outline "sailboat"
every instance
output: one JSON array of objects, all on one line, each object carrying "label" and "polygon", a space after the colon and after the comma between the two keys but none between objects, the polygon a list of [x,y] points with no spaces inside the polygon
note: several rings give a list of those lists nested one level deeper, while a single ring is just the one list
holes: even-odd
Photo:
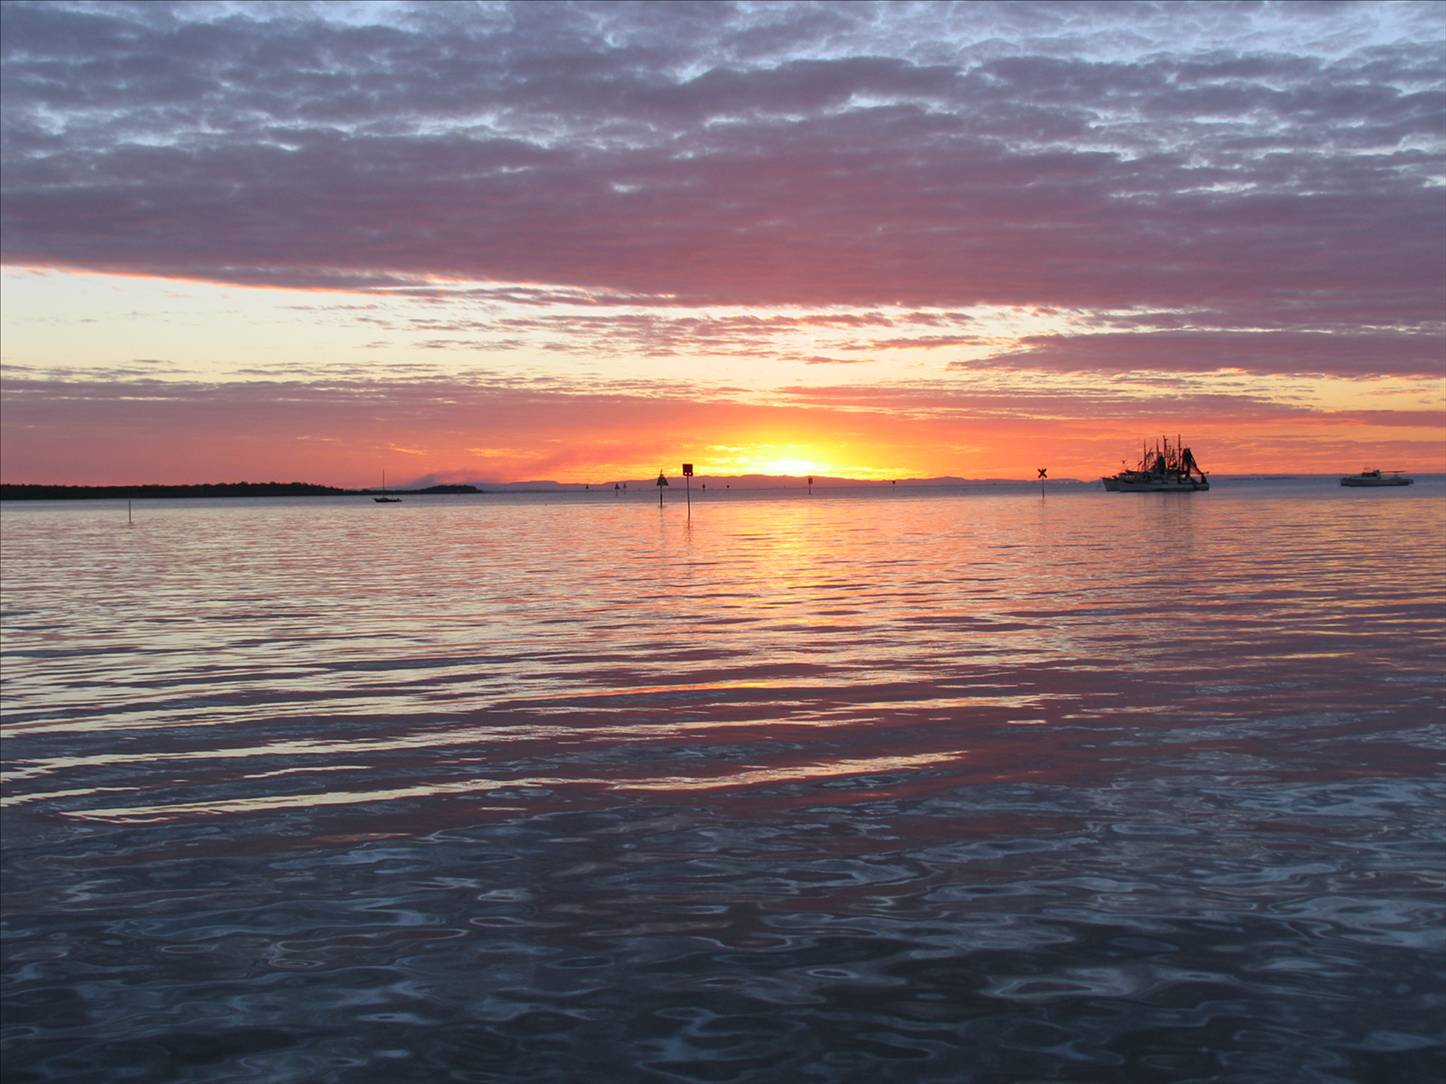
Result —
[{"label": "sailboat", "polygon": [[376,503],[401,503],[401,498],[386,496],[386,487],[385,472],[383,469],[382,476],[382,495],[373,498]]}]

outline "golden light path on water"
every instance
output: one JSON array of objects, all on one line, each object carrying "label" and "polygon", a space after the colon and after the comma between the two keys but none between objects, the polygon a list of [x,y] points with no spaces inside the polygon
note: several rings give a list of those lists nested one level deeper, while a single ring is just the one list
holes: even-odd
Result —
[{"label": "golden light path on water", "polygon": [[[14,653],[24,627],[8,621],[7,738],[136,736],[140,747],[6,759],[4,805],[39,802],[43,792],[15,790],[24,780],[141,768],[145,777],[190,763],[262,762],[247,781],[337,770],[336,758],[368,757],[346,771],[383,770],[388,754],[427,753],[434,769],[482,746],[618,747],[667,741],[709,744],[766,734],[853,730],[971,716],[1036,727],[1099,711],[1136,712],[1111,687],[1075,688],[1090,671],[1167,664],[1182,650],[1208,659],[1213,646],[1201,615],[1229,615],[1234,636],[1255,628],[1277,663],[1329,662],[1332,638],[1353,639],[1350,611],[1365,601],[1337,590],[1342,572],[1358,587],[1362,570],[1328,567],[1341,521],[1274,523],[1291,548],[1254,549],[1231,520],[1266,508],[1224,495],[1133,504],[1080,491],[1049,499],[982,496],[704,501],[696,522],[631,501],[441,500],[394,508],[275,502],[248,511],[228,503],[150,505],[141,530],[119,535],[103,517],[79,508],[16,509],[7,525],[8,552],[55,567],[79,564],[65,579],[80,589],[132,561],[136,575],[109,580],[106,599],[76,598],[69,649],[47,650],[43,625]],[[467,792],[470,781],[441,780],[340,792],[419,796]],[[1309,615],[1309,648],[1278,644],[1313,596],[1331,597],[1331,608]],[[258,797],[175,803],[174,810],[264,808]],[[1380,510],[1355,505],[1345,527],[1381,531]],[[1369,599],[1377,629],[1392,618],[1379,591]],[[1194,530],[1212,531],[1209,549],[1197,549]]]}]

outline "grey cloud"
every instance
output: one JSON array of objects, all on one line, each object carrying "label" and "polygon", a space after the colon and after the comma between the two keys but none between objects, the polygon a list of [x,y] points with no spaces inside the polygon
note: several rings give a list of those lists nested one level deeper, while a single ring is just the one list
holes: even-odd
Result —
[{"label": "grey cloud", "polygon": [[1295,375],[1446,377],[1446,340],[1439,334],[1370,333],[1277,331],[1273,332],[1209,331],[1170,331],[1027,337],[1020,341],[1023,348],[976,361],[951,363],[949,368],[962,371],[998,368],[1071,372],[1159,371],[1170,372],[1204,372],[1233,369],[1258,374]]},{"label": "grey cloud", "polygon": [[[1272,6],[1112,5],[519,5],[479,9],[448,5],[361,9],[358,19],[329,18],[327,7],[16,4],[0,5],[3,90],[3,255],[7,262],[295,287],[460,296],[432,285],[433,276],[490,282],[493,299],[545,305],[562,298],[642,305],[1025,305],[1096,309],[1216,309],[1226,327],[1248,323],[1228,313],[1289,301],[1297,330],[1323,330],[1321,321],[1414,327],[1438,318],[1443,306],[1443,84],[1440,23],[1397,8],[1330,7],[1291,18]],[[1375,27],[1391,41],[1362,48],[1339,44]],[[1232,24],[1256,46],[1224,49]]]}]

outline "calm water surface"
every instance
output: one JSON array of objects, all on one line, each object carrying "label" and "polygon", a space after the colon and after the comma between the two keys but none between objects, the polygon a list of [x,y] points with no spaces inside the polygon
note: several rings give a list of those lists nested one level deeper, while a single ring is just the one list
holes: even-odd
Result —
[{"label": "calm water surface", "polygon": [[6,504],[3,514],[4,893],[3,1052],[6,1082],[859,1081],[1439,1081],[1446,1072],[1443,895],[1446,860],[1446,488],[1438,478],[1401,491],[1350,491],[1320,483],[1223,486],[1203,495],[1108,495],[1097,491],[897,492],[693,500],[592,496],[138,503],[131,529],[122,503]]}]

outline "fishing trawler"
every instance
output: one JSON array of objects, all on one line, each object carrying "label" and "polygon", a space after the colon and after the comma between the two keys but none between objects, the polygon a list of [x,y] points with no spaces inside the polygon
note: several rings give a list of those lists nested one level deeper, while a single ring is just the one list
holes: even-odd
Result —
[{"label": "fishing trawler", "polygon": [[1414,479],[1406,475],[1401,471],[1383,471],[1379,469],[1371,470],[1367,469],[1356,475],[1342,476],[1339,481],[1342,486],[1351,487],[1407,486],[1413,484]]},{"label": "fishing trawler", "polygon": [[1209,480],[1194,458],[1190,448],[1182,446],[1178,436],[1173,446],[1167,437],[1162,437],[1152,449],[1142,443],[1142,453],[1138,465],[1132,469],[1122,469],[1118,474],[1101,478],[1105,488],[1109,492],[1190,492],[1210,489]]}]

